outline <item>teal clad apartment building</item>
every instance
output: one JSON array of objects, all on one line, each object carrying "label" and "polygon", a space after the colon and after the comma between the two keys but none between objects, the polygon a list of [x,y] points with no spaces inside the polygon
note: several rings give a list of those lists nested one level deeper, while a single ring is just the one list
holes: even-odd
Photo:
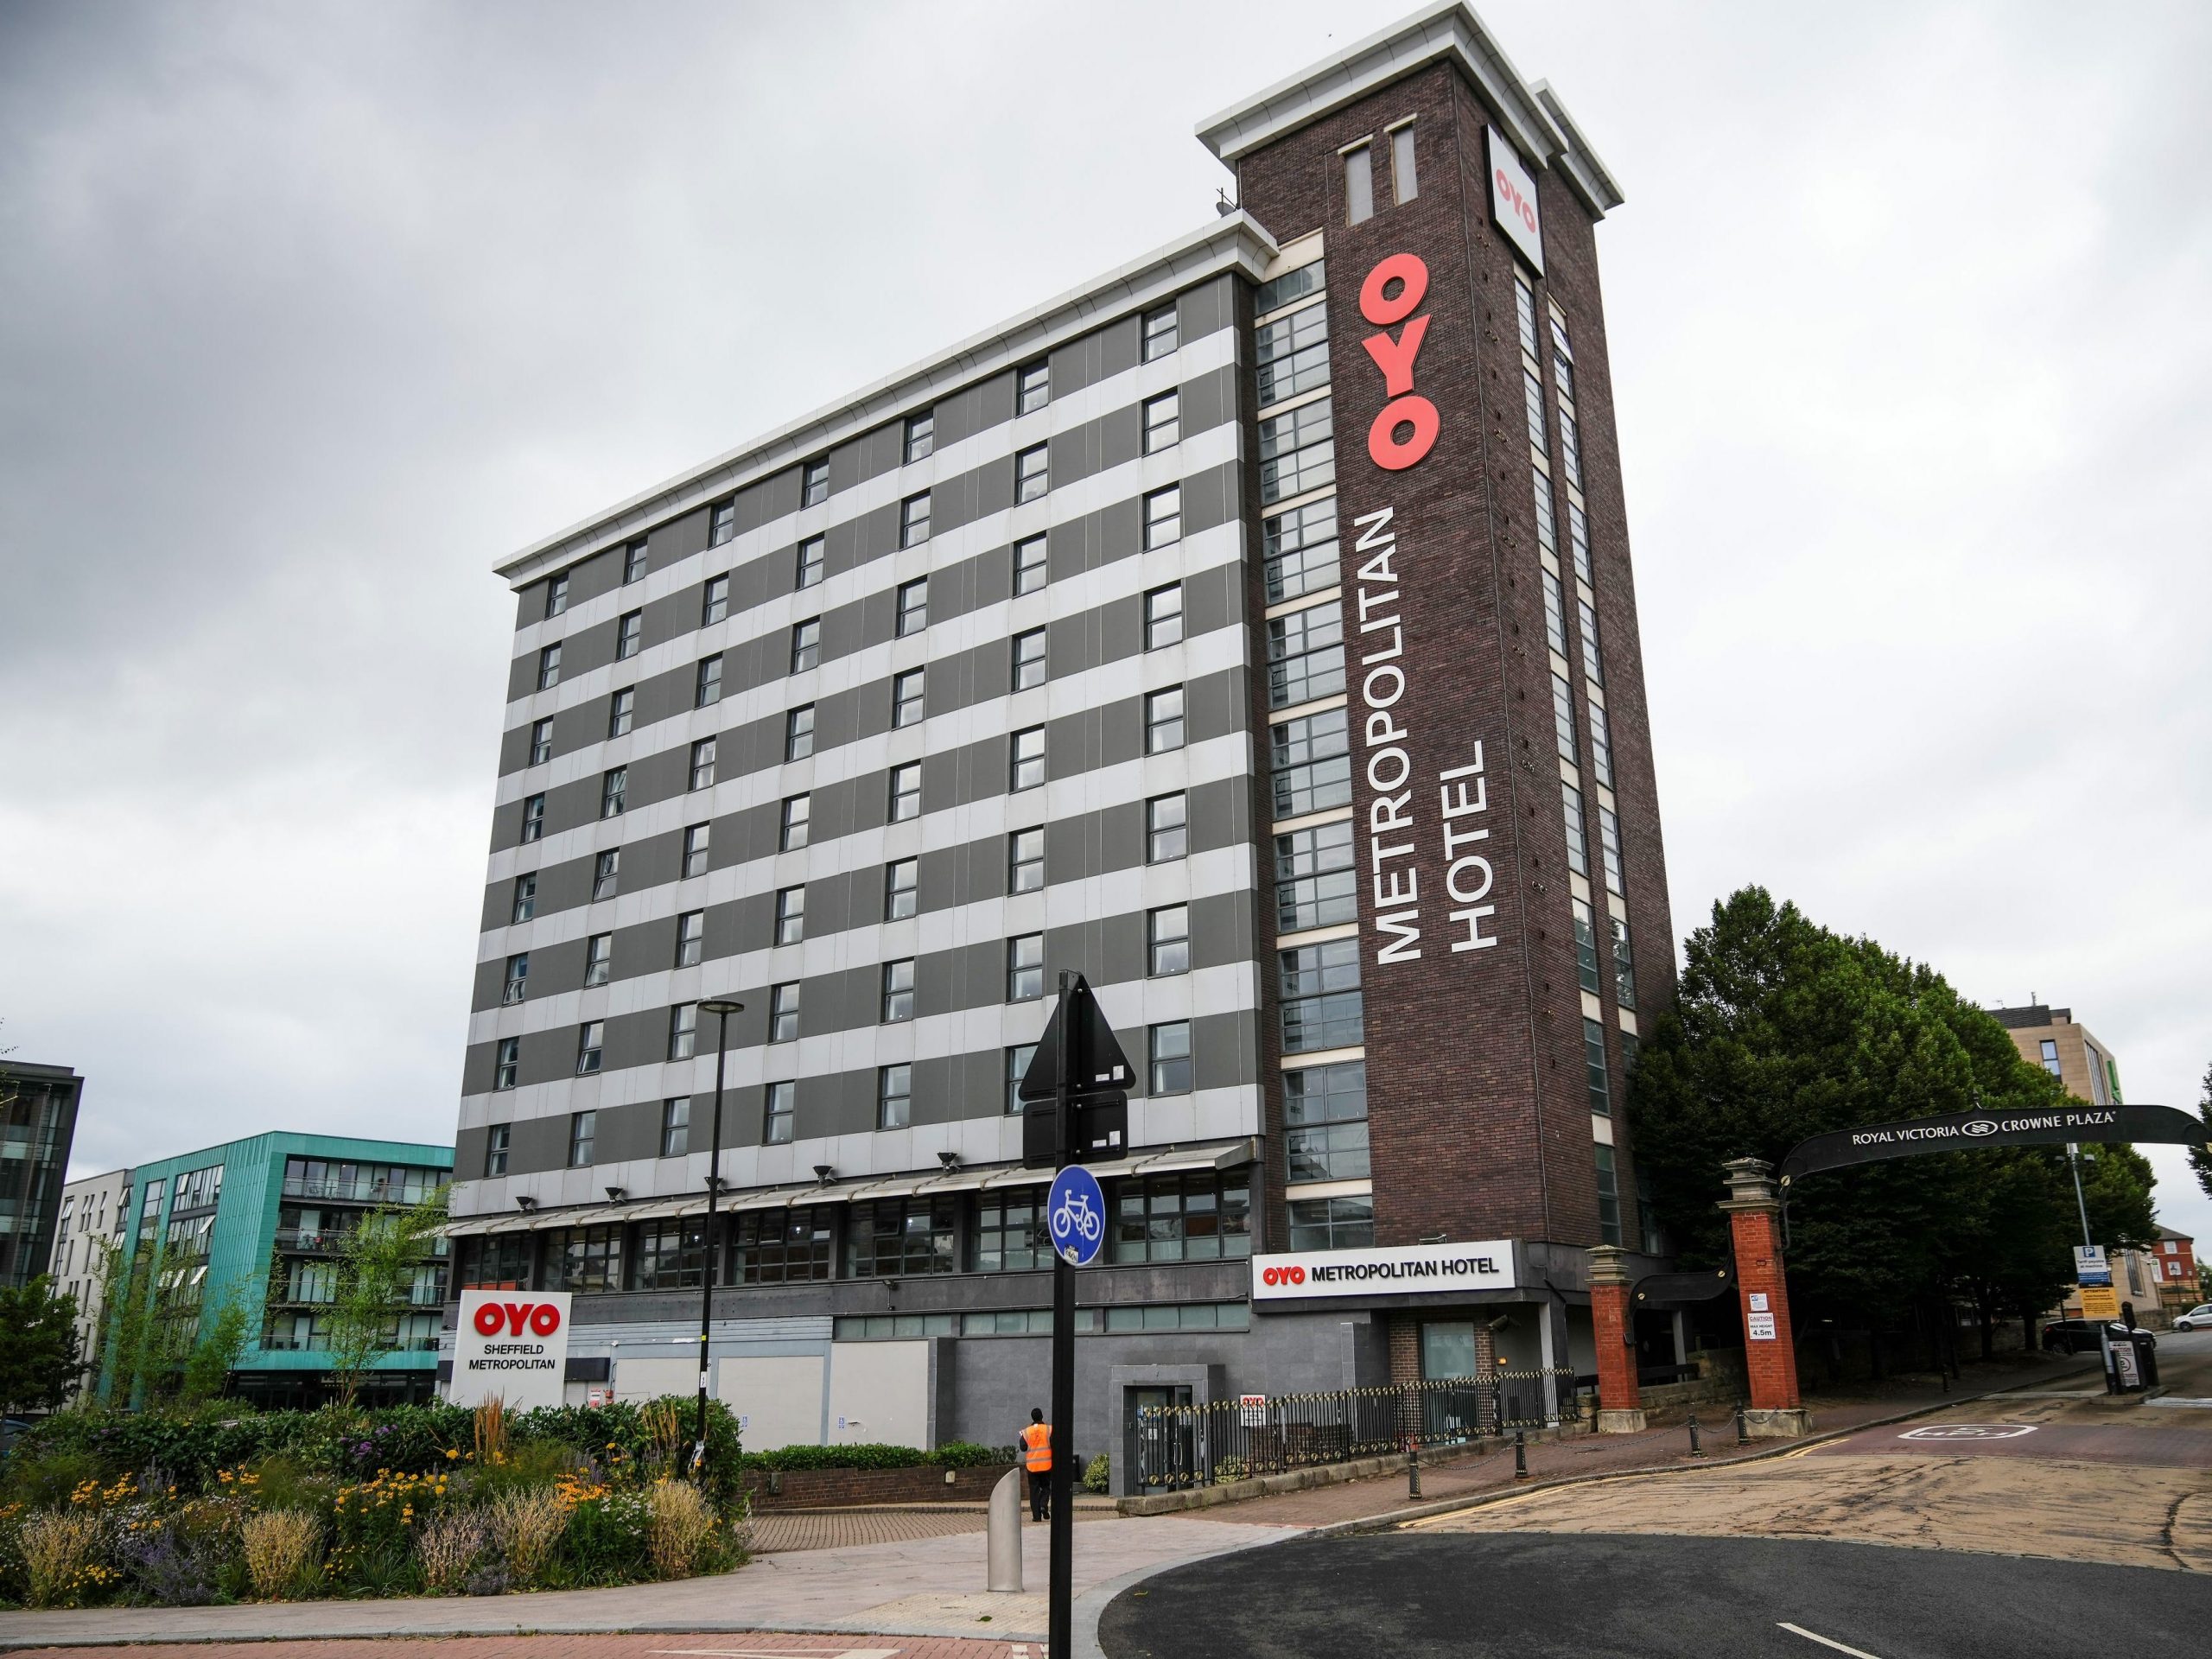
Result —
[{"label": "teal clad apartment building", "polygon": [[[184,1309],[197,1306],[200,1333],[205,1333],[226,1301],[236,1298],[249,1312],[247,1344],[232,1372],[226,1393],[265,1407],[315,1405],[324,1398],[330,1373],[327,1319],[335,1286],[337,1246],[376,1207],[416,1203],[451,1180],[454,1154],[448,1146],[273,1131],[149,1163],[132,1169],[118,1243],[132,1255],[144,1244],[153,1249],[153,1278]],[[405,1308],[394,1308],[396,1350],[378,1357],[370,1398],[391,1403],[432,1397],[447,1281],[446,1243],[439,1239],[435,1256],[416,1268]]]}]

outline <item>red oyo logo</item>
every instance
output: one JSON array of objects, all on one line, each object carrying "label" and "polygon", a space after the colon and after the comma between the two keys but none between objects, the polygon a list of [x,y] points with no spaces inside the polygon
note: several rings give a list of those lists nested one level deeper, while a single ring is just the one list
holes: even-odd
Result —
[{"label": "red oyo logo", "polygon": [[[1431,318],[1427,314],[1414,315],[1426,295],[1429,276],[1425,263],[1414,254],[1401,252],[1386,257],[1371,270],[1360,288],[1360,314],[1380,331],[1365,337],[1362,345],[1383,374],[1388,401],[1371,424],[1368,442],[1370,458],[1382,470],[1397,471],[1412,467],[1429,453],[1440,434],[1440,416],[1433,402],[1413,392],[1413,370]],[[1402,322],[1403,326],[1395,338],[1387,331]]]},{"label": "red oyo logo", "polygon": [[486,1302],[478,1307],[472,1320],[478,1334],[490,1338],[504,1335],[519,1338],[526,1332],[539,1337],[551,1337],[562,1325],[562,1311],[553,1304]]},{"label": "red oyo logo", "polygon": [[1307,1271],[1301,1266],[1294,1265],[1286,1267],[1269,1267],[1263,1269],[1262,1275],[1263,1284],[1269,1286],[1298,1285],[1305,1283]]},{"label": "red oyo logo", "polygon": [[1522,192],[1502,164],[1495,168],[1495,185],[1497,194],[1532,234],[1538,231],[1538,219],[1535,207]]}]

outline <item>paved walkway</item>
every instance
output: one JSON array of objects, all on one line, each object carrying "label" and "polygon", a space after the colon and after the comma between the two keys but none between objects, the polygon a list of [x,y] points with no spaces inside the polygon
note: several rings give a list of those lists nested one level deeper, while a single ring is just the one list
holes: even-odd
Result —
[{"label": "paved walkway", "polygon": [[[846,1637],[813,1633],[749,1633],[738,1637],[708,1631],[661,1635],[590,1635],[454,1637],[438,1642],[438,1652],[453,1659],[664,1659],[670,1656],[719,1659],[1043,1659],[1042,1648],[1034,1643],[1006,1640],[868,1636]],[[297,1642],[283,1649],[283,1659],[393,1659],[391,1643],[365,1638]],[[192,1659],[272,1659],[265,1643],[214,1643],[194,1648]],[[42,1650],[58,1659],[76,1656],[107,1656],[111,1649],[63,1648]]]},{"label": "paved walkway", "polygon": [[[918,1504],[798,1510],[776,1510],[756,1515],[753,1522],[753,1553],[760,1555],[820,1549],[840,1549],[922,1538],[987,1531],[988,1507],[982,1504]],[[1111,1501],[1102,1498],[1076,1504],[1076,1519],[1087,1522],[1116,1515]]]}]

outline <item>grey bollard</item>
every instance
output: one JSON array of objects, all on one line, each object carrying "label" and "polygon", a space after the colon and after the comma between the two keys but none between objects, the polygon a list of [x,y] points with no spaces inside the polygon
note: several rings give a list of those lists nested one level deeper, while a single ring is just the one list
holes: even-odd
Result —
[{"label": "grey bollard", "polygon": [[1021,1471],[1010,1469],[994,1487],[988,1505],[988,1592],[1020,1593],[1023,1588],[1021,1500]]}]

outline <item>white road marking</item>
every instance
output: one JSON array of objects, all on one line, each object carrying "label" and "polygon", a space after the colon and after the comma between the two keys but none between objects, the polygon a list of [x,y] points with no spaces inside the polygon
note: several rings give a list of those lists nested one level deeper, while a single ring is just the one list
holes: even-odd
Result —
[{"label": "white road marking", "polygon": [[2037,1425],[1993,1423],[1931,1424],[1901,1433],[1897,1438],[1907,1440],[1923,1441],[1934,1440],[1963,1441],[1999,1440],[2022,1437],[2036,1432]]},{"label": "white road marking", "polygon": [[1788,1622],[1778,1622],[1778,1627],[1815,1643],[1857,1659],[1877,1659],[1877,1656]]}]

